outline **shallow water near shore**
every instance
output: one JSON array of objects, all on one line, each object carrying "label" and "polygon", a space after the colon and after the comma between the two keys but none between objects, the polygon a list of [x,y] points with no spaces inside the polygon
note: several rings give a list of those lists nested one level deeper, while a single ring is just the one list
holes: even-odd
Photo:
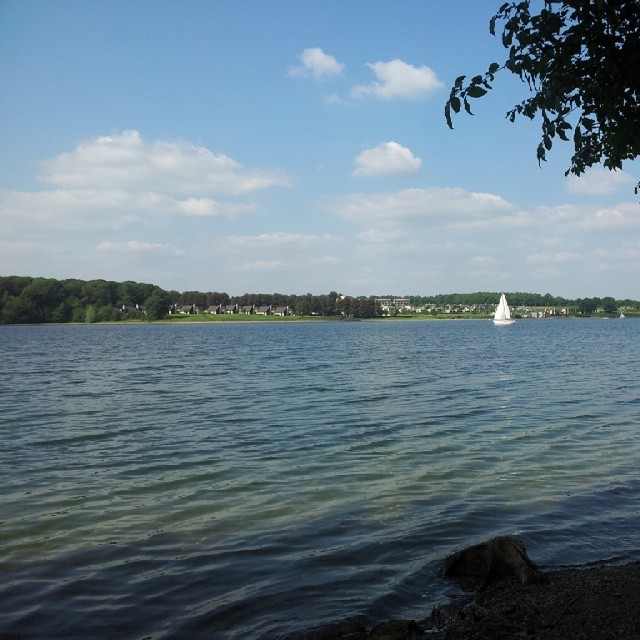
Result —
[{"label": "shallow water near shore", "polygon": [[55,638],[276,638],[358,614],[372,621],[396,617],[422,618],[456,589],[436,573],[446,553],[497,534],[515,535],[524,542],[531,557],[545,568],[611,558],[640,559],[640,534],[637,523],[640,500],[640,320],[522,320],[511,327],[495,327],[488,321],[50,326],[0,326],[2,418],[0,422],[0,635]]}]

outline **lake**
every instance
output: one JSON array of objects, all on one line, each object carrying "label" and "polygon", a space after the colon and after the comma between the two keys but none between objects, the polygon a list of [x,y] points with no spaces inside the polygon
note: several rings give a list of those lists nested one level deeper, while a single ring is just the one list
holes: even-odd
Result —
[{"label": "lake", "polygon": [[621,561],[640,558],[638,516],[640,489],[640,319],[523,320],[510,327],[496,327],[489,321],[155,324],[0,327],[2,418],[0,424],[0,635],[18,638],[221,639],[274,639],[356,615],[372,623],[389,618],[422,618],[459,591],[438,574],[444,557],[456,549],[499,534],[514,535],[526,545],[530,557],[545,569],[612,558]]}]

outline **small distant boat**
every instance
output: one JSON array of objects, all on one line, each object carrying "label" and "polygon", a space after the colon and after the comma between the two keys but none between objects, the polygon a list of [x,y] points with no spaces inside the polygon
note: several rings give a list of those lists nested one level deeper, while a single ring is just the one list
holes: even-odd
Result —
[{"label": "small distant boat", "polygon": [[626,318],[624,317],[626,316],[622,313],[621,312],[619,318],[622,319]]},{"label": "small distant boat", "polygon": [[501,294],[500,302],[496,308],[494,316],[493,321],[495,325],[510,325],[515,323],[515,320],[511,318],[511,314],[505,295]]}]

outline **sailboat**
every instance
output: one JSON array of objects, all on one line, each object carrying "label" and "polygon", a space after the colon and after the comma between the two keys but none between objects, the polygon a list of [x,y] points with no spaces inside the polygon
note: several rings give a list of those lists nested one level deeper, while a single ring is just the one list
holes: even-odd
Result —
[{"label": "sailboat", "polygon": [[496,308],[494,316],[493,321],[495,325],[507,325],[514,324],[515,320],[511,318],[510,310],[506,300],[504,293],[501,296],[499,304]]},{"label": "sailboat", "polygon": [[621,312],[619,317],[620,319],[624,319],[625,317],[625,315]]}]

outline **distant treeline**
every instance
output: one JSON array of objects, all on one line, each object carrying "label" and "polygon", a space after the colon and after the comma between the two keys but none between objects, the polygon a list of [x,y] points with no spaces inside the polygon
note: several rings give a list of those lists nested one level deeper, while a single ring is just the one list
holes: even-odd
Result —
[{"label": "distant treeline", "polygon": [[[553,308],[570,307],[579,307],[582,300],[589,300],[597,307],[601,306],[602,300],[613,300],[613,297],[599,298],[570,299],[552,295],[548,293],[544,294],[521,292],[505,292],[510,306],[541,307]],[[410,303],[417,306],[428,304],[434,304],[438,306],[483,305],[496,305],[500,297],[500,292],[477,292],[473,293],[463,293],[441,294],[433,296],[409,296]],[[640,302],[627,299],[615,301],[617,305],[632,308],[638,308]]]},{"label": "distant treeline", "polygon": [[37,277],[9,276],[0,278],[0,324],[14,324],[118,321],[124,319],[160,319],[167,315],[171,307],[193,306],[204,312],[208,307],[230,304],[280,307],[287,306],[297,315],[373,317],[380,314],[373,297],[365,298],[341,297],[335,292],[325,295],[246,294],[233,297],[221,292],[175,291],[166,291],[155,285],[130,281],[120,282],[97,280],[86,281],[75,279],[60,280]]},{"label": "distant treeline", "polygon": [[143,316],[142,312],[136,310],[136,306],[148,306],[151,312],[158,306],[162,317],[169,305],[169,295],[156,285],[128,282],[110,282],[102,280],[85,281],[76,279],[60,280],[36,277],[9,276],[0,278],[0,323],[55,323],[113,321],[122,319],[123,307],[135,315]]},{"label": "distant treeline", "polygon": [[[381,316],[380,308],[375,301],[377,297],[397,297],[390,296],[348,297],[333,291],[325,295],[246,294],[239,296],[230,296],[225,292],[166,291],[155,285],[128,281],[122,282],[72,279],[60,280],[37,277],[9,276],[0,278],[0,324],[51,323],[115,321],[125,319],[159,319],[165,317],[171,307],[192,306],[204,311],[211,306],[223,305],[289,307],[297,316],[351,316],[363,318]],[[604,306],[605,311],[621,307],[639,310],[639,301],[590,298],[573,300],[534,293],[506,292],[511,306],[550,307],[573,307],[581,313],[590,313]],[[416,307],[427,305],[446,306],[472,305],[477,306],[497,304],[500,292],[480,292],[465,294],[451,294],[431,296],[409,296],[410,304]]]}]

